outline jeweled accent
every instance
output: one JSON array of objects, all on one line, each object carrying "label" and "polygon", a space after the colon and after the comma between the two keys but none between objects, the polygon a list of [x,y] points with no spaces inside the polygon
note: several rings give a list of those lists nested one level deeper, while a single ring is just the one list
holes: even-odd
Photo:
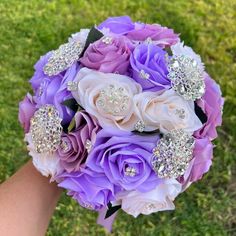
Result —
[{"label": "jeweled accent", "polygon": [[149,44],[154,42],[153,41],[151,38],[151,37],[147,37],[145,41],[145,43]]},{"label": "jeweled accent", "polygon": [[67,142],[63,140],[60,145],[60,146],[64,152],[67,152],[69,150],[69,146]]},{"label": "jeweled accent", "polygon": [[149,79],[150,77],[150,75],[143,70],[140,70],[139,74],[140,76],[140,78],[145,79]]},{"label": "jeweled accent", "polygon": [[37,110],[34,114],[34,115],[31,119],[30,133],[31,133],[33,143],[37,152],[40,153],[50,153],[56,151],[61,143],[61,138],[62,128],[61,123],[62,119],[59,117],[59,113],[53,105],[45,105]]},{"label": "jeweled accent", "polygon": [[182,107],[181,109],[177,109],[176,108],[175,113],[180,119],[184,119],[185,117],[185,111]]},{"label": "jeweled accent", "polygon": [[168,77],[171,81],[172,88],[181,96],[185,99],[195,101],[195,100],[200,98],[204,95],[205,91],[205,85],[204,81],[203,72],[201,68],[199,66],[196,60],[187,56],[183,55],[178,56],[174,55],[169,61],[168,68],[169,72]]},{"label": "jeweled accent", "polygon": [[102,39],[102,42],[106,44],[107,44],[107,45],[112,43],[113,38],[108,36],[104,36]]},{"label": "jeweled accent", "polygon": [[82,206],[88,209],[93,209],[95,208],[91,205],[93,204],[88,203],[84,203],[80,205],[82,205]]},{"label": "jeweled accent", "polygon": [[120,87],[116,87],[113,85],[109,85],[109,86],[100,91],[100,93],[96,102],[99,108],[100,107],[105,112],[114,115],[122,115],[128,108],[129,103],[130,99],[129,99],[127,91],[124,88]]},{"label": "jeweled accent", "polygon": [[67,90],[70,91],[76,91],[78,88],[78,83],[73,81],[68,81],[67,84]]},{"label": "jeweled accent", "polygon": [[127,176],[134,177],[136,174],[136,169],[133,167],[127,167],[125,170],[125,175]]},{"label": "jeweled accent", "polygon": [[83,51],[84,45],[78,41],[73,40],[65,44],[63,44],[56,50],[52,52],[52,56],[49,58],[48,62],[44,67],[44,73],[50,76],[56,75],[70,67],[74,62],[78,60],[80,55]]},{"label": "jeweled accent", "polygon": [[85,143],[85,148],[89,154],[90,150],[91,152],[92,147],[92,143],[88,138]]},{"label": "jeweled accent", "polygon": [[176,178],[184,174],[193,155],[193,150],[195,142],[193,137],[185,132],[181,129],[177,130],[173,130],[169,133],[165,134],[159,141],[153,151],[153,155],[152,164],[153,168],[157,174],[161,178]]},{"label": "jeweled accent", "polygon": [[134,127],[135,130],[139,132],[143,132],[145,129],[145,125],[143,121],[139,120],[140,121],[137,121]]}]

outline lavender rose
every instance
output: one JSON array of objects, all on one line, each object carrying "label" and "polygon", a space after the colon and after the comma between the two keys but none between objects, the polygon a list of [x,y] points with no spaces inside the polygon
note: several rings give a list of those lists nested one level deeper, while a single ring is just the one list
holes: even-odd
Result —
[{"label": "lavender rose", "polygon": [[139,83],[140,83],[144,90],[155,91],[170,88],[170,81],[167,77],[168,72],[167,67],[166,58],[167,54],[164,50],[157,46],[151,43],[143,43],[137,46],[131,55],[130,60],[131,65],[132,69],[132,77]]},{"label": "lavender rose", "polygon": [[99,40],[89,46],[85,52],[84,56],[80,60],[81,64],[88,68],[100,71],[106,73],[113,73],[126,74],[129,64],[129,60],[131,52],[131,45],[129,40],[122,36],[118,36],[111,38],[106,38],[106,36]]},{"label": "lavender rose", "polygon": [[[90,116],[87,112],[83,111],[75,113],[75,119],[76,127],[75,131],[71,132],[67,134],[63,133],[62,138],[62,143],[58,150],[58,155],[60,159],[61,166],[68,172],[77,171],[80,169],[80,165],[84,162],[88,154],[89,150],[89,146],[94,144],[96,139],[96,133],[98,132],[99,128],[97,121],[94,117]],[[86,148],[87,145],[87,150]]]},{"label": "lavender rose", "polygon": [[21,124],[24,129],[25,133],[28,133],[30,128],[30,120],[36,110],[36,105],[32,96],[28,93],[25,97],[24,100],[19,103],[19,111],[18,118]]},{"label": "lavender rose", "polygon": [[109,181],[125,190],[137,190],[143,192],[149,191],[156,187],[161,181],[156,175],[151,166],[152,151],[159,137],[157,135],[141,136],[136,135],[130,132],[125,132],[111,129],[107,130],[103,129],[98,133],[96,142],[94,148],[89,155],[85,164],[89,168],[93,171],[99,173],[104,173],[108,177]]},{"label": "lavender rose", "polygon": [[136,26],[136,29],[127,33],[127,37],[132,40],[137,41],[144,41],[149,38],[153,41],[154,44],[159,46],[161,47],[165,47],[173,45],[179,41],[180,40],[177,34],[175,34],[173,30],[163,26],[156,24],[151,25],[149,24],[143,24],[142,23],[143,27],[139,26],[140,27]]},{"label": "lavender rose", "polygon": [[129,32],[130,31],[134,30],[135,25],[134,24],[130,18],[129,16],[121,16],[117,17],[110,17],[103,22],[97,27],[101,30],[105,28],[110,30],[112,33],[119,34],[125,34]]},{"label": "lavender rose", "polygon": [[95,210],[99,210],[106,206],[111,201],[115,200],[115,194],[118,190],[108,179],[103,173],[94,172],[88,169],[84,169],[80,172],[65,173],[57,177],[63,179],[61,183],[57,186],[64,188],[68,190],[68,195],[72,196],[76,200],[78,201],[81,206],[91,209]]},{"label": "lavender rose", "polygon": [[35,97],[34,98],[38,108],[46,104],[52,104],[56,107],[59,112],[60,116],[63,120],[62,124],[68,123],[73,118],[74,112],[62,104],[62,102],[68,99],[72,98],[71,92],[67,90],[67,82],[73,80],[75,76],[79,69],[79,65],[77,63],[73,64],[70,68],[63,72],[55,76],[48,76],[44,74],[43,69],[49,58],[51,54],[51,51],[45,55],[41,57],[39,61],[35,65],[35,72],[33,76],[30,81],[30,82],[35,93]]},{"label": "lavender rose", "polygon": [[217,137],[217,132],[216,127],[221,125],[222,121],[222,110],[224,101],[221,95],[221,91],[219,86],[213,79],[212,80],[208,74],[205,74],[205,77],[206,91],[203,97],[197,101],[198,106],[202,108],[203,112],[205,113],[207,117],[207,121],[203,126],[203,127],[194,133],[194,137],[200,138],[209,137],[211,141]]},{"label": "lavender rose", "polygon": [[184,190],[191,185],[191,183],[195,182],[202,178],[203,174],[204,174],[209,171],[209,169],[212,163],[213,153],[213,145],[208,138],[204,138],[202,139],[195,139],[195,145],[193,154],[193,158],[190,163],[188,168],[185,173],[180,179],[180,181],[183,186],[183,187],[182,191],[186,191]]}]

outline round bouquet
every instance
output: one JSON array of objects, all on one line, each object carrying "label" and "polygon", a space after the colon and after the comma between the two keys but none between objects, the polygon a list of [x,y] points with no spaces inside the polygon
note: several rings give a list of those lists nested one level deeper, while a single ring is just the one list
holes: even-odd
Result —
[{"label": "round bouquet", "polygon": [[28,149],[36,168],[45,176],[50,176],[51,181],[56,181],[60,187],[65,188],[69,196],[73,197],[83,207],[103,213],[104,218],[108,218],[120,208],[127,213],[136,217],[140,214],[150,214],[154,212],[174,209],[174,199],[194,182],[200,179],[209,169],[212,163],[213,151],[212,140],[217,137],[216,127],[221,125],[223,101],[219,87],[206,71],[200,57],[189,47],[184,44],[173,30],[157,24],[147,24],[133,21],[127,16],[109,18],[99,25],[88,29],[83,29],[71,36],[65,44],[41,57],[35,66],[35,72],[30,81],[33,91],[33,95],[28,94],[20,104],[19,119],[24,129]]}]

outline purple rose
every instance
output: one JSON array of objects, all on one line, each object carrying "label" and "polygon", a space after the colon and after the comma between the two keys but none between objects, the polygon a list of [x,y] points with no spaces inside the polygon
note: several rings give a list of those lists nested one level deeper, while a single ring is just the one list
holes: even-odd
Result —
[{"label": "purple rose", "polygon": [[224,101],[221,95],[221,91],[219,86],[213,79],[212,80],[208,74],[205,74],[205,77],[206,91],[203,97],[197,101],[198,106],[202,108],[203,112],[205,113],[207,117],[207,121],[203,126],[203,127],[194,133],[194,137],[200,138],[209,137],[211,141],[217,137],[217,132],[216,127],[221,125],[222,123],[222,110]]},{"label": "purple rose", "polygon": [[79,65],[76,63],[72,65],[69,69],[54,76],[48,76],[44,74],[43,69],[49,58],[51,54],[50,52],[43,56],[39,60],[35,65],[35,72],[33,76],[30,81],[35,93],[35,97],[34,98],[38,108],[46,104],[51,104],[55,106],[59,112],[60,116],[63,120],[62,124],[69,123],[75,113],[72,110],[61,104],[65,100],[72,98],[71,92],[67,90],[67,82],[73,80],[75,76],[79,70]]},{"label": "purple rose", "polygon": [[143,24],[143,27],[139,26],[138,28],[136,25],[136,29],[127,33],[127,37],[132,40],[137,41],[144,41],[149,38],[153,40],[151,41],[154,41],[154,44],[159,46],[162,47],[167,47],[175,44],[179,41],[180,41],[178,34],[175,34],[173,30],[166,27],[162,27],[161,25],[155,24],[152,25],[148,24]]},{"label": "purple rose", "polygon": [[68,195],[72,196],[76,200],[78,201],[81,206],[85,207],[90,209],[99,210],[105,206],[106,207],[109,202],[115,200],[115,194],[118,190],[108,179],[103,173],[94,172],[88,169],[84,169],[80,172],[65,173],[57,177],[64,179],[57,185],[68,190]]},{"label": "purple rose", "polygon": [[80,60],[81,64],[88,68],[100,71],[106,73],[115,73],[124,74],[127,72],[129,64],[130,54],[131,54],[130,43],[125,37],[121,36],[112,37],[109,43],[103,42],[106,38],[104,37],[89,46],[85,52],[84,56]]},{"label": "purple rose", "polygon": [[130,63],[132,68],[132,76],[137,82],[141,84],[142,88],[145,90],[156,91],[170,88],[170,81],[167,77],[168,72],[166,60],[167,53],[161,48],[151,43],[143,43],[138,45],[135,49],[131,55],[130,59]]},{"label": "purple rose", "polygon": [[23,128],[25,133],[28,133],[30,128],[30,120],[31,118],[34,114],[36,110],[36,105],[34,101],[32,96],[28,93],[25,97],[24,100],[19,103],[19,111],[18,118]]},{"label": "purple rose", "polygon": [[110,17],[103,22],[98,26],[98,29],[103,30],[101,29],[106,28],[110,29],[111,32],[117,34],[125,34],[129,32],[130,31],[134,30],[135,25],[134,24],[130,18],[129,16],[120,16],[118,17]]},{"label": "purple rose", "polygon": [[195,182],[202,178],[203,174],[204,174],[209,171],[209,169],[212,163],[213,153],[213,145],[208,138],[203,138],[205,139],[195,139],[195,145],[193,154],[193,158],[190,163],[188,168],[185,173],[184,176],[181,177],[180,181],[183,185],[183,191],[193,182]]},{"label": "purple rose", "polygon": [[96,119],[84,111],[80,111],[75,114],[75,118],[76,126],[75,131],[71,132],[67,134],[63,133],[62,138],[62,144],[58,150],[58,155],[60,159],[61,166],[68,172],[77,171],[80,169],[80,165],[84,162],[87,156],[89,151],[86,147],[90,142],[92,147],[95,142],[96,138],[96,133],[98,132],[99,128],[98,124]]},{"label": "purple rose", "polygon": [[111,183],[125,190],[137,190],[143,192],[149,191],[156,187],[161,180],[157,177],[151,166],[152,152],[159,137],[158,135],[141,136],[128,132],[117,130],[107,130],[103,129],[98,134],[94,148],[88,156],[85,165],[93,171],[99,173],[106,175]]}]

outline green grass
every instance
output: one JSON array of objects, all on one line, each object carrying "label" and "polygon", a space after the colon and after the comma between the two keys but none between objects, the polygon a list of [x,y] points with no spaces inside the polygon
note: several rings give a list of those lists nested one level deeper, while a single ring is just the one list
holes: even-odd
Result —
[{"label": "green grass", "polygon": [[[23,132],[17,121],[18,103],[30,88],[27,82],[33,73],[33,65],[41,55],[63,43],[71,33],[78,31],[82,27],[90,27],[94,24],[100,22],[109,16],[129,14],[134,20],[139,20],[151,23],[159,23],[173,28],[177,32],[181,32],[182,39],[201,55],[208,71],[221,86],[225,98],[224,117],[224,124],[219,130],[219,139],[215,142],[214,161],[210,172],[199,182],[193,185],[176,200],[176,210],[172,212],[163,212],[146,216],[142,216],[135,219],[121,212],[119,213],[114,225],[114,235],[143,235],[147,236],[158,235],[236,235],[236,97],[236,0],[176,0],[172,1],[162,0],[107,0],[103,1],[99,0],[87,1],[81,0],[61,1],[25,0],[0,0],[0,7],[0,160],[0,182],[4,181],[18,169],[28,158],[23,138]],[[48,236],[105,235],[104,229],[95,223],[96,214],[81,208],[71,199],[64,194],[57,207],[48,231]]]}]

